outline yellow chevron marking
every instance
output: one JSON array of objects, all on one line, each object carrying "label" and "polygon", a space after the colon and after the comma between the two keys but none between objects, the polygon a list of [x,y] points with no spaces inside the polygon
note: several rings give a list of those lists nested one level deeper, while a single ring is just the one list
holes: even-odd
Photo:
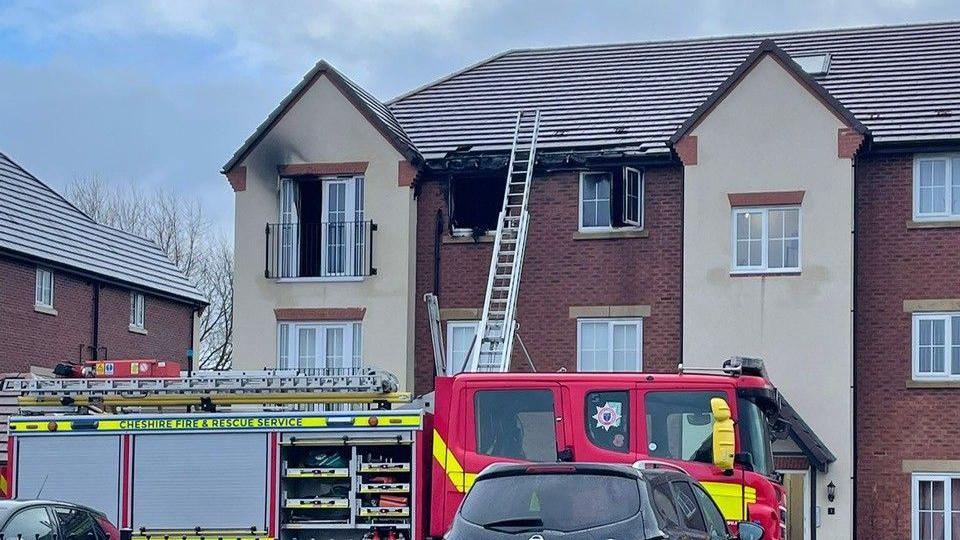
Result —
[{"label": "yellow chevron marking", "polygon": [[740,521],[746,519],[744,512],[745,504],[748,505],[756,502],[757,497],[755,488],[734,483],[720,482],[710,482],[706,481],[700,483],[717,504],[725,519],[729,521]]}]

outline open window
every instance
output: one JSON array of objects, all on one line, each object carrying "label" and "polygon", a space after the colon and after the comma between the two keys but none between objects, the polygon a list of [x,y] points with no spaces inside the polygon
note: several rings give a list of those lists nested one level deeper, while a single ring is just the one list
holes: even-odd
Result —
[{"label": "open window", "polygon": [[449,199],[450,231],[453,236],[480,236],[489,231],[495,231],[497,227],[497,220],[503,204],[503,200],[506,183],[505,173],[501,174],[480,176],[459,176],[450,180]]},{"label": "open window", "polygon": [[364,185],[362,176],[314,177],[305,176],[292,178],[281,178],[279,188],[279,223],[268,225],[268,247],[271,251],[267,271],[268,277],[289,278],[314,278],[360,277],[371,274],[370,255],[367,248],[374,225],[364,219]]},{"label": "open window", "polygon": [[582,172],[580,176],[580,193],[579,197],[580,213],[579,229],[583,231],[604,230],[627,227],[643,228],[643,210],[644,188],[642,170],[628,167],[606,170],[594,170]]}]

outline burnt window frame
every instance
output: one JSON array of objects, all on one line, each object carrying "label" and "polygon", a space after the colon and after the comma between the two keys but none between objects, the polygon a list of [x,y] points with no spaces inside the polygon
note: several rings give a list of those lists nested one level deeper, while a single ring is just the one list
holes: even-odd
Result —
[{"label": "burnt window frame", "polygon": [[[645,218],[645,170],[638,166],[624,165],[619,167],[598,167],[580,171],[578,177],[578,220],[577,227],[579,232],[589,233],[622,230],[643,230]],[[585,178],[590,175],[604,175],[608,177],[610,182],[610,187],[608,208],[609,214],[609,225],[584,225],[584,194]],[[627,185],[627,177],[630,172],[637,174],[636,193],[629,189]],[[631,197],[635,197],[637,206],[635,219],[628,216],[629,212],[628,203]]]}]

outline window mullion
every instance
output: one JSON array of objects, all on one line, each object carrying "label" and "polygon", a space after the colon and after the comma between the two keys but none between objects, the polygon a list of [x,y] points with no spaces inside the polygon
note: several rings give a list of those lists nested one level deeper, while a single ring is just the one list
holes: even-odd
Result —
[{"label": "window mullion", "polygon": [[769,269],[768,256],[769,230],[768,231],[769,219],[769,208],[763,208],[761,216],[761,251],[762,255],[761,260],[761,265],[763,269]]},{"label": "window mullion", "polygon": [[944,536],[945,540],[950,540],[953,538],[952,533],[952,510],[951,505],[952,497],[951,493],[952,485],[951,477],[941,477],[944,486],[943,495],[943,505],[944,527]]},{"label": "window mullion", "polygon": [[608,343],[607,352],[607,371],[613,371],[614,365],[614,336],[615,328],[616,324],[610,320],[607,324]]}]

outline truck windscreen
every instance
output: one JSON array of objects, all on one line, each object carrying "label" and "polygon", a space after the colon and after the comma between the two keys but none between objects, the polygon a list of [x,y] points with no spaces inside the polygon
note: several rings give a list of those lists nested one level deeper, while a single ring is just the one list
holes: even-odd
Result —
[{"label": "truck windscreen", "polygon": [[[707,463],[712,463],[712,438],[713,418],[709,401],[715,397],[730,399],[723,391],[677,391],[655,391],[646,393],[644,403],[647,427],[646,451],[652,457]],[[737,402],[738,415],[736,421],[740,444],[738,452],[750,454],[754,471],[767,476],[773,472],[773,463],[768,426],[762,411],[753,401],[740,397]]]},{"label": "truck windscreen", "polygon": [[769,427],[765,417],[759,406],[752,401],[741,397],[738,401],[738,419],[737,423],[741,444],[741,452],[748,452],[751,457],[754,471],[767,476],[772,475],[774,468]]}]

